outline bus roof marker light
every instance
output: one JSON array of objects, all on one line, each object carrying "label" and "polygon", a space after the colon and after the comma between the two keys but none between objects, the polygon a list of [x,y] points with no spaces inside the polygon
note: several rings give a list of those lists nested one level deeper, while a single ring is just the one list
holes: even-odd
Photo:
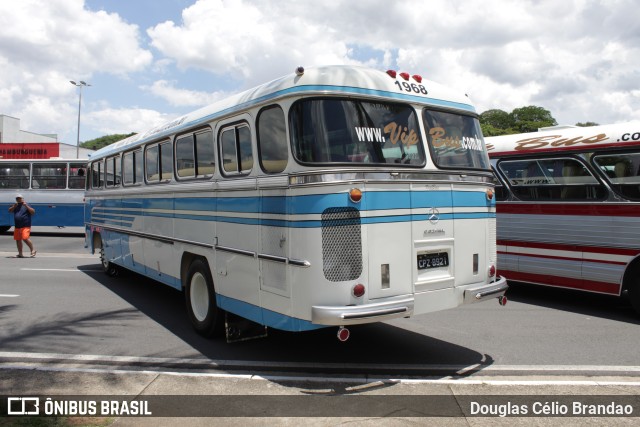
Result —
[{"label": "bus roof marker light", "polygon": [[296,75],[298,76],[302,76],[304,74],[304,70],[305,71],[303,66],[298,66],[295,70]]},{"label": "bus roof marker light", "polygon": [[399,75],[405,80],[408,81],[410,77],[410,74],[405,72],[401,72]]},{"label": "bus roof marker light", "polygon": [[358,203],[361,201],[362,197],[362,191],[358,188],[352,188],[349,192],[349,197],[350,201],[354,203]]},{"label": "bus roof marker light", "polygon": [[386,71],[386,72],[390,77],[395,78],[396,78],[397,74],[398,73],[394,70],[390,70],[392,69]]},{"label": "bus roof marker light", "polygon": [[422,82],[422,76],[416,74],[411,77],[417,82],[420,83]]}]

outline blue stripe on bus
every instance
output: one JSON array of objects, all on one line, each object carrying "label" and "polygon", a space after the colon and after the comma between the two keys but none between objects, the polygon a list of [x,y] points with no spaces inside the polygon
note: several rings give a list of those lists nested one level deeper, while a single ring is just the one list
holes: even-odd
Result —
[{"label": "blue stripe on bus", "polygon": [[299,319],[256,306],[252,304],[232,298],[217,294],[216,299],[217,306],[225,310],[265,326],[276,328],[282,330],[296,332],[323,328],[325,325],[317,325],[305,320]]},{"label": "blue stripe on bus", "polygon": [[[267,226],[289,228],[318,228],[322,227],[322,220],[286,220],[255,218],[228,217],[220,216],[205,216],[181,214],[170,214],[146,214],[145,218],[161,217],[161,218],[193,220],[213,222],[229,223],[258,226]],[[370,217],[361,217],[361,224],[366,225],[420,221],[425,221],[429,219],[427,214],[409,214],[405,215],[394,215]],[[460,219],[477,219],[496,218],[496,212],[461,212],[457,213],[442,213],[438,218],[442,221]],[[94,218],[92,222],[98,224],[109,225],[132,226],[132,222],[127,224],[126,221],[110,218]]]},{"label": "blue stripe on bus", "polygon": [[[93,208],[119,208],[124,205],[137,210],[117,211],[121,215],[140,215],[139,209],[150,210],[222,212],[232,212],[252,214],[276,214],[303,215],[323,213],[327,208],[345,206],[355,207],[362,211],[378,210],[413,209],[436,207],[440,208],[457,207],[495,207],[495,200],[488,201],[484,192],[455,191],[429,191],[425,192],[409,191],[371,191],[364,193],[360,204],[349,202],[347,193],[339,193],[316,195],[284,196],[219,197],[193,198],[147,198],[134,202],[130,199],[114,200],[116,199],[100,200]],[[132,202],[137,206],[132,207]]]}]

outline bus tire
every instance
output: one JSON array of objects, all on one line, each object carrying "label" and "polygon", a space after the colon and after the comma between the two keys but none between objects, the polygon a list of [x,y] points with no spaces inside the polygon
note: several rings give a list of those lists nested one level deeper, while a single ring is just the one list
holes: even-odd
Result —
[{"label": "bus tire", "polygon": [[100,259],[103,270],[108,276],[115,277],[119,275],[120,271],[119,267],[114,264],[107,259],[105,253],[104,246],[100,246]]},{"label": "bus tire", "polygon": [[201,335],[207,337],[222,336],[224,331],[224,320],[223,311],[216,306],[216,294],[209,266],[203,259],[195,259],[190,265],[186,275],[185,294],[186,305],[189,318],[195,330]]},{"label": "bus tire", "polygon": [[628,298],[630,302],[636,313],[640,315],[640,280],[635,280],[637,281],[628,287]]}]

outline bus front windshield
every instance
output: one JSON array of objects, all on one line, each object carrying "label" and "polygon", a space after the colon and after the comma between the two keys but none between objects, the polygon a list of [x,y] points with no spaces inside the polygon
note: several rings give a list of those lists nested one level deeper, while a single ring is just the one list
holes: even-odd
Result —
[{"label": "bus front windshield", "polygon": [[445,168],[480,169],[490,169],[490,164],[479,122],[475,117],[439,111],[433,111],[424,109],[423,116],[429,145],[435,164],[439,167]]},{"label": "bus front windshield", "polygon": [[425,156],[416,112],[411,106],[403,104],[346,99],[327,98],[301,100],[294,104],[291,110],[291,127],[293,138],[294,153],[298,161],[309,164],[326,163],[347,163],[356,165],[379,164],[420,167],[426,164]]}]

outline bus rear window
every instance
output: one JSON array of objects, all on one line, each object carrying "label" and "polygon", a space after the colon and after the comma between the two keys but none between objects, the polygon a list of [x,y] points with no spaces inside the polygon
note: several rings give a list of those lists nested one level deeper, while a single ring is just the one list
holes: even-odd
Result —
[{"label": "bus rear window", "polygon": [[414,166],[424,166],[425,160],[416,113],[410,106],[401,104],[363,101],[331,98],[332,99],[315,99],[298,101],[291,109],[291,132],[293,136],[294,153],[297,160],[303,163],[391,164]]},{"label": "bus rear window", "polygon": [[490,169],[490,164],[480,126],[479,121],[474,117],[445,112],[424,110],[423,116],[430,149],[436,165],[443,168],[484,169]]}]

